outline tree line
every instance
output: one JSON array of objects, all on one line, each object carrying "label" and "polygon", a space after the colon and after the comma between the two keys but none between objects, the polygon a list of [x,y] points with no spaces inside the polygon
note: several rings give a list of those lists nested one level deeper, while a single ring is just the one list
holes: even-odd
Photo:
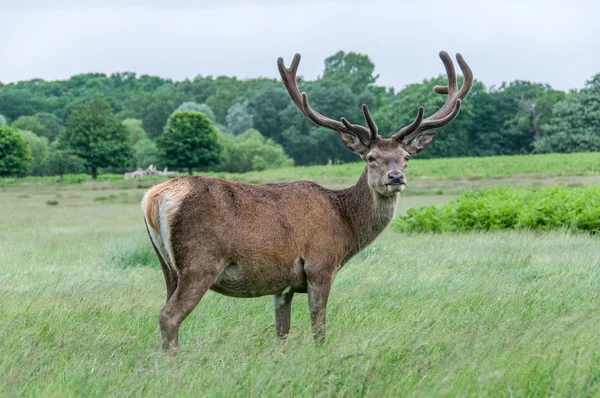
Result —
[{"label": "tree line", "polygon": [[[26,174],[39,175],[88,170],[94,176],[99,169],[117,171],[155,164],[187,170],[209,169],[239,172],[293,164],[302,165],[346,162],[357,160],[331,131],[314,126],[299,113],[278,80],[262,78],[242,80],[232,77],[199,76],[181,81],[126,72],[110,74],[81,74],[64,81],[47,81],[40,79],[0,85],[0,175]],[[457,120],[441,130],[435,141],[422,156],[434,157],[478,156],[556,152],[595,151],[600,150],[600,73],[588,80],[584,88],[565,93],[545,84],[518,80],[495,87],[476,80]],[[409,85],[397,92],[392,88],[378,85],[373,63],[366,55],[341,51],[325,59],[323,73],[315,80],[301,82],[300,89],[307,92],[314,108],[327,116],[338,119],[343,116],[354,123],[362,122],[361,104],[369,105],[382,136],[390,136],[414,119],[418,106],[423,104],[427,116],[440,108],[446,98],[433,92],[433,86],[445,84],[443,75]]]}]

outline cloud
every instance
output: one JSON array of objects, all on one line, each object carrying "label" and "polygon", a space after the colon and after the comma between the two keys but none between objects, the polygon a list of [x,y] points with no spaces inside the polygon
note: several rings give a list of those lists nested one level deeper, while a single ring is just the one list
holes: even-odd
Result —
[{"label": "cloud", "polygon": [[546,82],[560,89],[582,87],[586,79],[600,72],[600,55],[595,49],[600,37],[600,29],[594,19],[600,10],[596,3],[583,1],[560,2],[556,1],[457,2],[452,4],[446,1],[399,2],[395,1],[227,1],[221,2],[173,1],[168,3],[151,0],[115,1],[80,1],[58,0],[50,4],[42,1],[2,2],[0,31],[5,62],[0,70],[0,81],[7,82],[35,78],[64,79],[77,73],[131,71],[180,80],[197,75],[233,75],[243,78],[263,76],[277,77],[276,60],[279,55],[289,61],[295,52],[303,53],[300,73],[307,78],[314,78],[323,71],[323,59],[341,49],[369,54],[375,64],[380,84],[401,88],[407,84],[443,73],[443,67],[437,56],[438,51],[461,52],[470,64],[477,78],[490,86],[517,79]]}]

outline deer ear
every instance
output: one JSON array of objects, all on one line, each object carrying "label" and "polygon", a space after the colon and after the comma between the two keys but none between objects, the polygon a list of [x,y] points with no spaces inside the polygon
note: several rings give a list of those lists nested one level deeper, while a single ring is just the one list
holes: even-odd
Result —
[{"label": "deer ear", "polygon": [[349,150],[361,156],[365,154],[369,150],[369,146],[361,141],[355,134],[341,130],[338,130],[338,133],[344,144]]},{"label": "deer ear", "polygon": [[429,132],[419,136],[412,140],[410,144],[406,145],[405,150],[411,155],[417,154],[423,150],[431,143],[435,136],[437,132]]}]

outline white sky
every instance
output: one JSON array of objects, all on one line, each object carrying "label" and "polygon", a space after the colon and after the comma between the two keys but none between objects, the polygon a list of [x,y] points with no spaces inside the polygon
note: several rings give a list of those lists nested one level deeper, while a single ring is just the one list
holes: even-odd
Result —
[{"label": "white sky", "polygon": [[243,78],[264,76],[277,77],[276,58],[282,55],[288,64],[294,53],[300,52],[303,57],[299,73],[308,79],[316,78],[323,71],[323,59],[341,49],[368,54],[376,66],[380,84],[400,89],[408,84],[443,73],[443,67],[436,54],[443,49],[451,53],[461,52],[473,69],[475,77],[489,86],[518,79],[549,83],[559,89],[581,88],[592,75],[600,72],[600,1],[584,0],[459,1],[419,0],[404,1],[268,0],[241,1],[229,0],[217,2],[181,0],[81,1],[0,0],[0,80],[4,83],[35,78],[64,79],[78,73],[130,71],[180,80],[198,75],[228,75]]}]

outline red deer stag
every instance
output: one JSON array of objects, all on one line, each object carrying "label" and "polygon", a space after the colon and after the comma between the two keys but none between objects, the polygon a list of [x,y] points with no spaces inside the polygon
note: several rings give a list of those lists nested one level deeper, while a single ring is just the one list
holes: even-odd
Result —
[{"label": "red deer stag", "polygon": [[430,117],[424,118],[424,108],[419,106],[415,121],[387,139],[381,138],[366,105],[362,107],[367,127],[354,124],[343,118],[339,121],[325,117],[310,107],[306,93],[300,93],[296,75],[301,55],[295,55],[289,68],[285,67],[282,58],[278,58],[278,68],[290,98],[303,115],[318,125],[336,131],[347,148],[361,157],[367,165],[354,186],[341,190],[330,190],[308,181],[262,185],[256,185],[204,176],[176,178],[157,185],[147,192],[142,203],[147,229],[166,278],[167,301],[159,316],[163,349],[177,347],[179,327],[209,289],[232,297],[253,297],[273,295],[276,331],[281,339],[289,333],[292,297],[296,293],[308,293],[312,330],[317,343],[325,340],[326,309],[331,287],[337,273],[347,261],[372,242],[393,219],[398,194],[407,186],[405,173],[410,156],[420,152],[432,141],[436,133],[424,131],[445,126],[458,115],[461,102],[472,88],[473,74],[460,54],[457,59],[464,76],[464,83],[459,90],[452,60],[446,52],[440,52],[447,73],[449,85],[433,87],[438,94],[448,94],[445,104]]}]

